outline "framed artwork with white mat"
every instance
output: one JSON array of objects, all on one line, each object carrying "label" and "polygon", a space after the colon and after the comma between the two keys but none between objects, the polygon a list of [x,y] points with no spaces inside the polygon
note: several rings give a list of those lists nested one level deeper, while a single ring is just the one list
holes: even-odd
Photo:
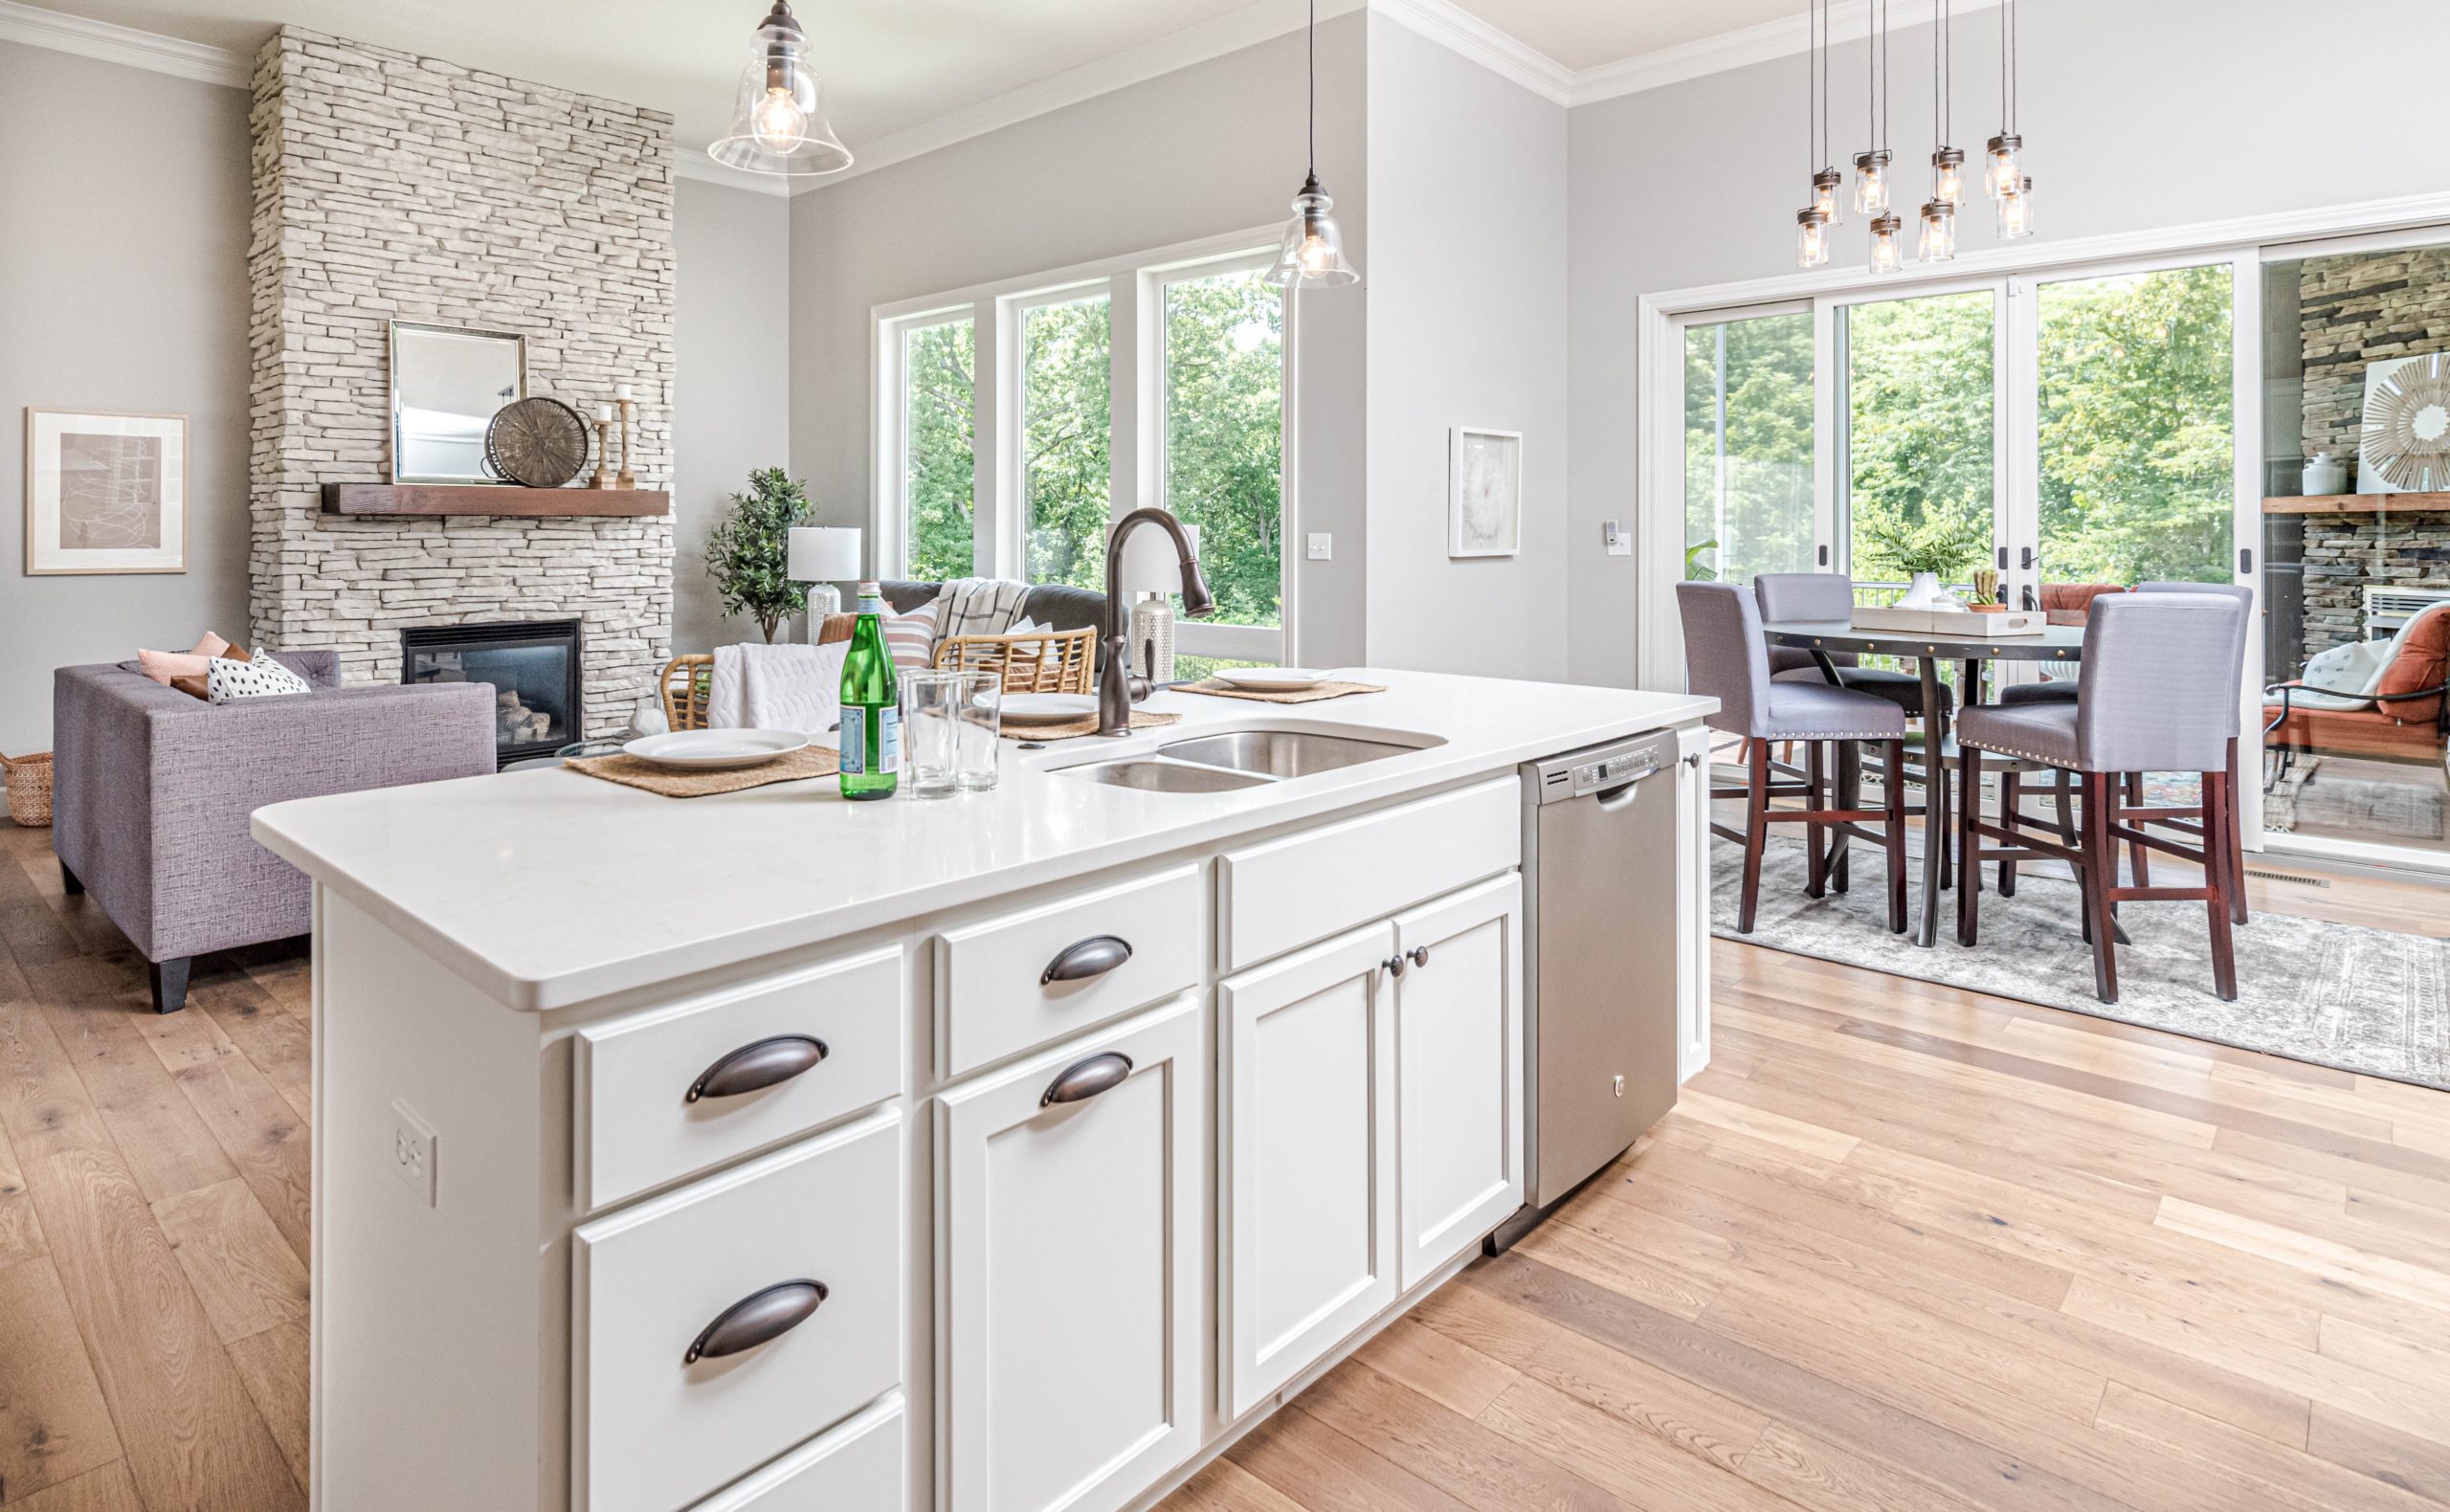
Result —
[{"label": "framed artwork with white mat", "polygon": [[26,413],[25,575],[66,575],[185,572],[189,471],[187,415],[28,408]]},{"label": "framed artwork with white mat", "polygon": [[1450,429],[1449,558],[1510,557],[1519,554],[1521,526],[1522,434],[1518,432],[1459,426]]}]

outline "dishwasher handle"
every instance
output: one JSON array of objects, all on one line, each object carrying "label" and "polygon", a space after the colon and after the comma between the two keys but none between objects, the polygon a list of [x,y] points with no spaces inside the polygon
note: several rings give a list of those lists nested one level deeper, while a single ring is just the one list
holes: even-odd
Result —
[{"label": "dishwasher handle", "polygon": [[1622,811],[1636,800],[1639,784],[1645,777],[1655,774],[1657,767],[1636,776],[1618,786],[1596,791],[1592,795],[1602,812],[1614,812]]}]

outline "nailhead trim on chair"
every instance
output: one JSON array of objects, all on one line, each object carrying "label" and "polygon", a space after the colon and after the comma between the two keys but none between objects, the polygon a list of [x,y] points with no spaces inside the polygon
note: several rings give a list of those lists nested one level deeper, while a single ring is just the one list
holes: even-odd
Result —
[{"label": "nailhead trim on chair", "polygon": [[1967,746],[1978,750],[2033,761],[2054,769],[2081,772],[2082,768],[2063,764],[2051,757],[2012,747],[1990,745],[1965,739],[1960,733],[1958,738],[1960,745]]}]

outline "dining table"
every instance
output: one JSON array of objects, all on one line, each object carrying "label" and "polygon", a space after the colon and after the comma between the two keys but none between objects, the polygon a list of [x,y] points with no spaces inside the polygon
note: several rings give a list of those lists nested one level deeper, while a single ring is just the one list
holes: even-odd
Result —
[{"label": "dining table", "polygon": [[[1918,669],[1925,721],[1924,740],[1927,776],[1920,920],[1915,929],[1918,945],[1934,945],[1951,827],[1946,765],[1950,716],[1942,695],[1941,670],[1952,662],[1962,669],[1958,697],[1968,705],[1979,701],[1982,667],[1991,662],[2058,663],[2072,668],[2079,660],[2084,634],[2082,626],[2046,625],[2038,632],[1986,637],[1968,634],[1860,629],[1845,621],[1765,621],[1762,634],[1770,646],[1808,651],[1831,682],[1843,687],[1847,668],[1835,659],[1839,655],[1891,657],[1913,662]],[[1957,885],[1976,885],[1973,878],[1963,878]]]}]

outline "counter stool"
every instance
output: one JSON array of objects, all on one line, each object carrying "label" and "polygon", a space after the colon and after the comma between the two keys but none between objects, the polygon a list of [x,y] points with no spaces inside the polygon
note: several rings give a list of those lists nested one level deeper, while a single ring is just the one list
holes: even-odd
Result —
[{"label": "counter stool", "polygon": [[[1758,606],[1749,591],[1730,584],[1687,582],[1677,585],[1691,692],[1718,699],[1721,708],[1706,721],[1712,728],[1744,736],[1748,744],[1745,787],[1711,789],[1711,799],[1745,797],[1748,820],[1742,833],[1713,823],[1713,832],[1745,847],[1738,933],[1749,934],[1755,923],[1761,866],[1771,822],[1798,822],[1807,825],[1807,895],[1824,897],[1827,880],[1827,838],[1841,833],[1883,846],[1888,860],[1888,928],[1899,933],[1907,928],[1904,784],[1885,782],[1881,811],[1827,806],[1829,769],[1822,753],[1828,743],[1877,742],[1889,772],[1903,772],[1905,715],[1894,700],[1824,683],[1773,680]],[[1776,783],[1769,746],[1782,741],[1806,745],[1809,766],[1799,780]],[[1771,808],[1772,797],[1802,796],[1803,809]],[[1880,834],[1861,827],[1880,823]]]},{"label": "counter stool", "polygon": [[[1977,789],[1981,755],[1987,752],[2075,774],[2082,800],[2080,842],[2072,847],[2029,828],[2012,806],[1993,824],[1970,802],[1959,829],[1958,940],[1966,947],[1977,943],[1980,862],[2016,852],[2051,856],[2074,866],[2082,888],[2082,919],[2095,960],[2097,995],[2105,1004],[2117,1002],[2115,905],[2122,901],[2200,901],[2207,903],[2216,994],[2225,1001],[2237,997],[2231,933],[2231,896],[2238,884],[2228,836],[2233,792],[2228,765],[2238,723],[2238,686],[2230,675],[2246,608],[2225,594],[2158,592],[2102,596],[2091,607],[2082,648],[2084,674],[2077,701],[1968,707],[1956,726],[1960,783],[1970,794]],[[2204,796],[2199,849],[2130,826],[2116,789],[2126,774],[2146,771],[2198,772]],[[2130,887],[2119,884],[2117,847],[2123,843],[2141,851],[2148,847],[2202,864],[2206,885],[2198,888],[2153,887],[2141,875]],[[1985,836],[2003,842],[2008,850],[1983,849]]]}]

